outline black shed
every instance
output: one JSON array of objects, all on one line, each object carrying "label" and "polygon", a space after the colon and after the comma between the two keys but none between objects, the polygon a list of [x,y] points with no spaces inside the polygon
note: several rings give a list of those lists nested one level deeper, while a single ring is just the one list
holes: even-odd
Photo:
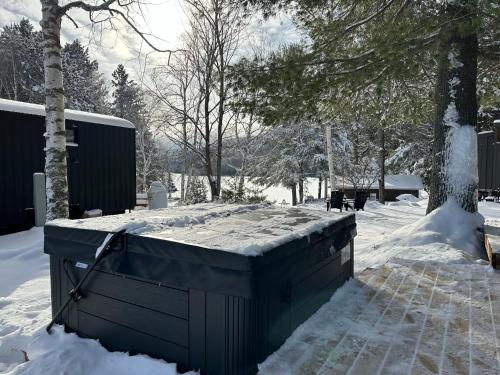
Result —
[{"label": "black shed", "polygon": [[[78,218],[85,210],[100,209],[106,214],[120,213],[127,209],[133,208],[135,204],[135,126],[128,121],[109,116],[70,110],[65,110],[67,137],[69,202],[71,218]],[[44,146],[45,106],[0,99],[0,231],[11,231],[34,226],[33,181],[33,172],[44,172]]]},{"label": "black shed", "polygon": [[496,120],[494,123],[494,131],[486,131],[478,133],[478,160],[479,182],[479,190],[491,193],[491,191],[500,188],[500,120]]}]

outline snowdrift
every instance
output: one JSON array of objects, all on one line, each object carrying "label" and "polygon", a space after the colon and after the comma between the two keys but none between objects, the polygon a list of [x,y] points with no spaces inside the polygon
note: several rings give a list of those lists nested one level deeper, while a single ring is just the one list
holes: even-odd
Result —
[{"label": "snowdrift", "polygon": [[418,202],[422,200],[423,199],[418,198],[411,194],[402,194],[398,196],[395,198],[399,201],[416,202]]},{"label": "snowdrift", "polygon": [[477,229],[484,224],[484,217],[478,213],[467,213],[451,198],[441,207],[424,217],[409,225],[403,227],[395,231],[385,240],[373,246],[371,250],[358,256],[356,260],[357,269],[364,268],[363,265],[384,264],[389,258],[396,257],[406,259],[433,260],[456,263],[471,262],[481,259],[481,234]]},{"label": "snowdrift", "polygon": [[42,375],[64,373],[70,373],[76,375],[82,375],[86,374],[99,375],[119,374],[124,375],[151,374],[177,375],[176,365],[142,355],[130,356],[126,353],[118,352],[109,352],[100,345],[97,340],[83,339],[72,333],[66,334],[61,326],[57,326],[49,337],[43,328],[36,334],[28,346],[27,351],[28,362],[15,368],[11,375]]}]

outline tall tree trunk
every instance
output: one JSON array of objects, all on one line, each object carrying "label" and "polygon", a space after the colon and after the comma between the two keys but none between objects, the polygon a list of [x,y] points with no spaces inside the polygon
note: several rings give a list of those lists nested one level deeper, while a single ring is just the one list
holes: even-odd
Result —
[{"label": "tall tree trunk", "polygon": [[61,25],[61,15],[58,0],[41,0],[42,8],[42,19],[40,23],[42,30],[43,40],[42,44],[43,48],[46,103],[46,132],[45,163],[47,202],[47,220],[52,220],[58,218],[65,218],[69,217],[66,148],[64,109],[64,98],[62,60],[60,39]]},{"label": "tall tree trunk", "polygon": [[297,184],[295,183],[293,183],[291,187],[292,193],[292,206],[297,206],[297,192],[296,187],[297,189]]},{"label": "tall tree trunk", "polygon": [[[223,124],[219,123],[218,128],[217,142],[216,169],[216,194],[217,198],[220,198],[220,196],[222,188],[222,161],[223,139],[222,128]],[[220,120],[221,122],[222,120],[222,116]]]},{"label": "tall tree trunk", "polygon": [[[328,162],[329,176],[330,180],[331,190],[336,190],[336,183],[334,167],[334,158],[332,138],[332,125],[330,124],[326,124],[325,126],[326,134],[327,154]],[[326,189],[325,191],[325,195],[329,195]]]},{"label": "tall tree trunk", "polygon": [[[181,183],[180,196],[180,200],[182,203],[185,199],[185,178],[187,171],[187,150],[188,152],[187,145],[187,119],[185,114],[184,114],[182,127],[183,125],[183,141],[182,160]],[[184,109],[186,112],[186,106],[184,103]]]},{"label": "tall tree trunk", "polygon": [[205,86],[204,111],[205,129],[205,168],[210,188],[211,194],[211,201],[215,201],[218,195],[217,186],[217,180],[218,179],[214,178],[212,166],[211,154],[210,135],[211,131],[210,120],[210,93],[209,81],[208,77]]},{"label": "tall tree trunk", "polygon": [[318,179],[318,199],[321,199],[322,187],[322,176],[320,175]]},{"label": "tall tree trunk", "polygon": [[304,180],[301,176],[299,179],[298,185],[299,189],[299,201],[300,203],[304,203]]},{"label": "tall tree trunk", "polygon": [[328,199],[328,177],[325,176],[324,181],[324,191],[325,199]]},{"label": "tall tree trunk", "polygon": [[[223,138],[223,130],[224,122],[223,124],[224,112],[225,92],[224,71],[220,72],[219,102],[218,115],[217,138],[216,172],[217,176],[217,196],[219,199],[222,188],[221,189],[222,166],[222,160]],[[224,64],[223,59],[221,56],[221,64]],[[223,54],[223,51],[218,53]]]},{"label": "tall tree trunk", "polygon": [[427,209],[427,214],[443,204],[450,198],[455,199],[460,206],[470,212],[477,212],[477,201],[476,192],[478,180],[477,161],[477,136],[475,131],[477,123],[477,103],[476,90],[478,45],[477,36],[477,1],[448,3],[443,13],[441,23],[442,27],[439,40],[438,73],[435,94],[436,110],[435,114],[432,170],[429,203]]},{"label": "tall tree trunk", "polygon": [[379,167],[380,171],[379,184],[379,203],[385,204],[385,172],[386,174],[385,167],[386,152],[385,139],[385,132],[383,127],[380,127],[378,131],[379,133],[379,145],[380,149],[379,154]]},{"label": "tall tree trunk", "polygon": [[[194,171],[194,156],[192,151],[190,154],[189,165],[189,169],[186,186],[185,195],[186,195],[185,199],[188,199],[190,192]],[[197,145],[197,141],[198,129],[195,127],[193,139],[193,148],[195,148],[196,150]]]},{"label": "tall tree trunk", "polygon": [[245,176],[246,175],[242,174],[239,176],[238,187],[238,191],[243,191],[244,187],[245,180]]}]

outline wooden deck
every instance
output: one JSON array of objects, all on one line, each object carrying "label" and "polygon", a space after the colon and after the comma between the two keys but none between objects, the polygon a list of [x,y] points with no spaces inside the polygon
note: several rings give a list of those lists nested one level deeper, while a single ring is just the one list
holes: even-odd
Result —
[{"label": "wooden deck", "polygon": [[394,260],[376,269],[366,269],[342,289],[312,318],[296,330],[293,336],[273,355],[260,366],[260,374],[478,374],[500,374],[500,275],[488,266],[473,264],[462,265],[400,260]]},{"label": "wooden deck", "polygon": [[500,268],[500,222],[490,222],[486,221],[484,228],[484,239],[486,251],[488,255],[489,262],[495,269]]}]

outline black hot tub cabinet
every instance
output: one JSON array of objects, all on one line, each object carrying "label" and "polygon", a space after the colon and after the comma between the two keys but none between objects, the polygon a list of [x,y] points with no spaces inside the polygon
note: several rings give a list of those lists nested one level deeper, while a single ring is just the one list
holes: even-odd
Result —
[{"label": "black hot tub cabinet", "polygon": [[50,254],[50,262],[53,312],[57,311],[71,289],[94,259],[96,249],[110,232],[124,225],[131,229],[114,246],[114,251],[99,264],[83,287],[83,298],[69,307],[61,316],[59,323],[83,337],[98,339],[108,349],[144,354],[178,363],[181,369],[199,369],[210,374],[254,374],[257,370],[257,365],[278,348],[295,329],[329,299],[336,289],[353,275],[353,240],[356,226],[354,215],[257,205],[249,206],[233,206],[209,204],[162,210],[140,211],[130,214],[74,221],[66,220],[53,221],[45,227],[45,252]]}]

